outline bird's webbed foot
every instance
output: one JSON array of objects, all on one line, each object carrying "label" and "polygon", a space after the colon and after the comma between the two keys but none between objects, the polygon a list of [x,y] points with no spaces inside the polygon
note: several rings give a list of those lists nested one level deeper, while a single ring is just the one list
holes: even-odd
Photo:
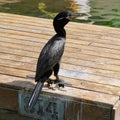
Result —
[{"label": "bird's webbed foot", "polygon": [[50,79],[49,79],[45,82],[47,82],[47,88],[54,90],[56,89],[54,87],[55,85],[54,81],[56,80]]},{"label": "bird's webbed foot", "polygon": [[64,84],[62,84],[60,80],[54,79],[56,80],[50,79],[49,79],[45,82],[47,82],[47,86],[46,84],[47,88],[54,90],[61,88],[61,87],[64,88]]},{"label": "bird's webbed foot", "polygon": [[59,79],[59,76],[58,75],[54,76],[57,78],[55,80],[51,79],[49,79],[45,82],[47,82],[47,86],[49,89],[53,89],[53,90],[61,88],[64,88],[66,86],[71,86],[73,85],[69,82]]},{"label": "bird's webbed foot", "polygon": [[69,82],[59,79],[59,77],[60,76],[56,75],[55,74],[56,80],[54,80],[54,82],[56,85],[56,87],[62,88],[60,87],[64,88],[66,86],[71,86],[73,85]]},{"label": "bird's webbed foot", "polygon": [[56,79],[54,80],[54,84],[56,84],[55,88],[62,88],[60,87],[64,88],[65,85],[64,84],[62,80],[60,80],[58,75],[55,75]]}]

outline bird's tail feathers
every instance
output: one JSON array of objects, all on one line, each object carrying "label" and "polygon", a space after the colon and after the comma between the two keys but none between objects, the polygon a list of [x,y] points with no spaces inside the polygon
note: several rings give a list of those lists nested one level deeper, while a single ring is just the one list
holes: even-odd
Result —
[{"label": "bird's tail feathers", "polygon": [[40,81],[38,82],[37,83],[30,98],[27,106],[27,110],[30,111],[32,110],[36,103],[38,99],[40,93],[42,89],[44,83],[43,83]]}]

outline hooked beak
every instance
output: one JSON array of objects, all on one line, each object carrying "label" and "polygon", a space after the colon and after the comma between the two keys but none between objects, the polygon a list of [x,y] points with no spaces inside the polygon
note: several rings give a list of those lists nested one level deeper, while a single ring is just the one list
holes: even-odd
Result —
[{"label": "hooked beak", "polygon": [[72,14],[68,16],[67,15],[67,19],[72,20],[80,16],[80,14]]}]

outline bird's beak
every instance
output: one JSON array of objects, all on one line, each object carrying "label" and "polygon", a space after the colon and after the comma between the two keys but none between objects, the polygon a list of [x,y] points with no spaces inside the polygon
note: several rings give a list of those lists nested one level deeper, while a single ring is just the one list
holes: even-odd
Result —
[{"label": "bird's beak", "polygon": [[67,18],[67,19],[72,20],[80,16],[79,14],[71,14],[73,15],[69,15]]}]

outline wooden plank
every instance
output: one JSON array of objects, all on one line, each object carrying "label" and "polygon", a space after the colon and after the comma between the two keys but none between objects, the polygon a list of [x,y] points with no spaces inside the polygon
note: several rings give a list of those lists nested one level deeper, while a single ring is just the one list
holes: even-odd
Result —
[{"label": "wooden plank", "polygon": [[[33,33],[37,34],[35,33],[41,34],[39,33],[45,34],[46,33],[48,35],[53,35],[53,29],[49,29],[48,31],[48,28],[39,27],[39,28],[36,26],[34,26],[34,30],[32,26],[29,26],[29,28],[26,24],[26,26],[21,24],[19,24],[19,28],[16,24],[14,25],[10,23],[2,23],[2,25],[0,25],[1,28],[6,29],[14,30],[28,32]],[[80,29],[79,31],[79,35],[78,33],[78,29],[77,31],[75,27],[75,29],[73,28],[71,32],[71,29],[67,29],[68,36],[70,36],[72,38],[77,38],[73,36],[75,36],[75,35],[80,37],[81,34],[81,36],[85,34],[85,38],[91,38],[90,37],[91,35],[94,39],[94,37],[99,38],[100,42],[102,40],[98,37],[97,36],[99,35],[96,35],[98,32],[96,34],[94,33],[95,34],[91,33],[93,34],[89,33],[92,31],[87,31],[89,32]],[[71,33],[76,33],[74,35]],[[113,36],[114,38],[115,40],[115,36]],[[92,41],[93,43],[93,38]],[[119,40],[118,43],[119,45]],[[89,37],[88,36],[89,34]]]},{"label": "wooden plank", "polygon": [[120,100],[117,102],[116,103],[113,108],[113,115],[112,113],[113,117],[112,115],[112,120],[119,120],[120,118]]},{"label": "wooden plank", "polygon": [[82,114],[82,120],[98,120],[96,119],[105,120],[111,120],[111,112],[110,108],[109,108],[102,106],[89,104],[83,103],[82,106],[83,109]]},{"label": "wooden plank", "polygon": [[[14,53],[16,49],[17,50],[20,50],[22,53],[22,50],[26,51],[24,52],[31,51],[33,52],[33,50],[36,55],[35,51],[36,52],[38,53],[36,54],[40,54],[37,52],[40,52],[41,48],[45,45],[40,45],[40,47],[30,46],[24,45],[26,46],[18,44],[8,43],[4,44],[4,42],[1,42],[1,47],[4,47],[2,48],[6,47],[11,49],[14,48]],[[116,56],[119,60],[119,55],[115,54],[116,55],[113,54],[105,53],[102,55],[102,52],[101,55],[97,54],[99,55],[96,55],[96,54],[100,52],[96,52],[95,57],[96,56],[104,56],[104,57],[109,58],[111,54],[112,57],[113,55],[113,59],[115,57],[116,59]],[[70,57],[72,53],[73,56],[78,57],[76,55],[77,53],[75,55],[75,52],[76,50],[77,52],[77,48],[75,51],[74,50],[73,48],[73,52],[72,49],[70,49],[66,48],[65,53],[67,56],[66,52],[67,53],[71,51],[72,52],[70,55]],[[80,53],[82,54],[78,54],[79,55],[78,58],[79,56],[84,55],[86,54],[87,56],[87,52],[83,54],[82,53],[83,51],[87,51],[86,50],[82,50]],[[88,53],[92,53],[90,52],[94,53],[92,51],[88,51]],[[108,57],[107,56],[108,54]]]},{"label": "wooden plank", "polygon": [[100,47],[109,48],[113,49],[118,50],[120,49],[120,46],[111,45],[107,44],[96,43],[92,43],[93,46],[95,46],[99,47],[100,45]]},{"label": "wooden plank", "polygon": [[[72,87],[76,87],[75,88],[87,90],[94,91],[101,93],[111,94],[114,95],[118,95],[119,97],[120,93],[120,87],[110,85],[106,85],[93,82],[87,81],[81,79],[77,80],[79,79],[73,79],[68,77],[62,76],[59,77],[64,80],[72,83]],[[2,79],[0,84],[4,86],[6,85],[3,85],[7,82],[5,81],[6,79],[9,81],[7,81],[9,84],[10,85],[13,87],[17,87],[16,86],[18,87],[19,83],[21,84],[25,84],[23,83],[26,82],[26,86],[23,87],[26,87],[30,85],[30,81],[31,82],[34,82],[33,78],[32,80],[27,78],[28,79],[24,78],[20,78],[13,76],[5,75],[1,75],[1,79]],[[10,82],[10,81],[14,81],[15,82]],[[18,83],[18,85],[16,84],[14,83]],[[29,84],[27,84],[28,82]]]},{"label": "wooden plank", "polygon": [[[83,60],[83,58],[87,60],[90,60],[98,62],[105,64],[105,63],[110,64],[120,65],[119,61],[120,63],[120,61],[116,59],[114,59],[104,56],[105,57],[100,57],[96,55],[82,54],[82,51],[81,54],[77,54],[77,55],[76,57],[76,53],[72,52],[74,53],[67,54],[70,52],[67,53],[67,51],[65,51],[64,55],[68,56],[68,55],[73,57],[76,58],[82,58]],[[4,44],[4,42],[0,42],[1,44],[1,46],[6,47],[10,47],[20,49],[27,50],[31,51],[29,50],[34,51],[38,51],[38,48],[33,46],[32,48],[29,46],[24,47],[23,45],[14,44],[8,43]],[[120,56],[116,55],[111,54],[114,56],[118,56],[118,57]],[[42,45],[41,49],[43,47]],[[98,60],[99,58],[99,62]]]},{"label": "wooden plank", "polygon": [[[22,44],[28,45],[26,44],[31,45],[32,41],[33,43],[34,41],[33,46],[41,46],[41,44],[45,44],[47,42],[45,38],[44,40],[42,37],[42,40],[37,38],[28,37],[24,36],[20,37],[22,36],[10,35],[6,34],[6,36],[9,36],[10,41],[11,39],[10,43],[15,43],[15,42],[24,45]],[[87,43],[81,43],[78,48],[75,48],[75,46],[73,51],[79,51],[80,53],[80,51],[85,49],[89,50],[96,51],[96,47],[98,50],[98,52],[108,52],[116,54],[120,54],[119,51],[120,50],[110,49],[111,48],[98,47],[91,45],[93,46],[85,46],[83,45]],[[72,45],[70,44],[69,44],[66,40],[67,44],[66,47],[67,45],[67,49],[68,51],[70,47],[71,49],[72,51],[73,47],[71,47],[73,44]],[[5,37],[3,40],[3,37],[1,37],[1,41],[6,41],[7,43],[8,38],[6,39]],[[4,33],[3,36],[5,35]],[[20,38],[18,39],[15,38]],[[37,44],[39,45],[36,45]]]},{"label": "wooden plank", "polygon": [[[60,76],[60,78],[72,83],[72,87],[74,87],[82,89],[90,90],[102,93],[112,94],[116,95],[120,95],[120,88],[118,87],[116,87],[112,85],[111,86],[109,85],[96,83],[92,81],[90,82],[91,81],[86,81],[83,79],[84,80],[77,79],[73,79],[69,77],[68,78],[63,75],[64,76]],[[12,77],[4,75],[1,75],[1,79],[2,79],[1,83],[4,84],[7,82],[5,81],[7,78],[8,82],[8,84],[9,82],[11,86],[17,86],[19,85],[19,81],[22,86],[25,82],[28,86],[30,85],[26,83],[29,83],[33,81],[35,80],[30,80],[25,78],[24,82],[23,79],[23,78]],[[16,81],[14,80],[18,80],[18,82],[17,81],[12,83],[11,81],[10,83],[11,80]],[[22,76],[22,77],[26,77],[24,76],[26,75]],[[8,80],[9,77],[10,80]],[[18,84],[16,85],[17,82]],[[26,87],[25,85],[24,87]],[[29,75],[29,72],[28,73]]]},{"label": "wooden plank", "polygon": [[[70,76],[73,78],[84,79],[88,81],[92,81],[105,84],[112,84],[116,86],[120,85],[119,84],[119,77],[118,79],[113,77],[111,78],[112,77],[108,77],[97,75],[84,72],[80,72],[72,70],[66,69],[70,71],[70,72],[64,74],[61,70],[61,73],[60,74],[67,77],[70,75],[68,74],[72,74]],[[15,75],[15,73],[17,77],[18,76],[25,77],[26,75],[31,73],[32,72],[28,72],[24,70],[22,73],[22,70],[15,68],[4,67],[3,65],[3,67],[1,66],[0,72],[3,74],[8,74]],[[25,57],[21,57],[21,55],[18,59],[26,61],[27,59]],[[75,74],[78,76],[74,76],[74,73],[79,73],[80,75]],[[14,59],[14,56],[9,54],[9,57],[13,57]],[[29,57],[28,60],[30,60]],[[111,81],[110,83],[108,82]],[[33,61],[32,59],[31,61]],[[73,71],[73,75],[72,73]]]},{"label": "wooden plank", "polygon": [[[43,22],[47,22],[49,25],[51,23],[51,19],[47,19],[34,17],[27,16],[21,15],[23,16],[15,14],[11,14],[3,13],[2,12],[0,13],[2,18],[4,18],[2,17],[10,19],[14,17],[15,19],[25,21],[29,23],[30,21],[32,25],[32,23],[38,23],[39,25],[43,20]],[[27,19],[26,20],[26,18],[27,18]],[[32,22],[32,21],[33,21],[34,22]]]},{"label": "wooden plank", "polygon": [[[120,67],[117,65],[113,65],[107,64],[107,62],[98,61],[94,61],[82,59],[77,60],[79,59],[75,58],[77,59],[73,58],[69,58],[69,61],[68,58],[64,57],[63,56],[62,62],[68,64],[79,66],[84,67],[82,66],[87,67],[99,69],[106,70],[115,71],[119,72],[120,71]],[[77,71],[77,68],[76,69]]]},{"label": "wooden plank", "polygon": [[[55,118],[56,119],[61,120],[65,119],[66,120],[68,119],[71,120],[75,119],[74,120],[86,119],[93,118],[90,120],[97,120],[95,119],[100,118],[106,120],[110,120],[110,115],[112,107],[108,105],[105,105],[97,102],[91,102],[83,100],[78,100],[74,98],[67,97],[67,98],[64,96],[61,97],[60,95],[46,94],[45,91],[43,95],[42,93],[38,99],[37,104],[37,106],[36,104],[32,113],[27,112],[25,108],[26,108],[26,103],[28,100],[29,94],[31,94],[26,91],[20,91],[19,94],[19,99],[20,107],[19,109],[20,113],[24,115],[33,117],[41,119],[42,117],[45,120],[51,119],[51,120]],[[91,111],[96,111],[96,114],[92,114],[92,117],[90,117],[91,115],[90,116]],[[73,111],[74,109],[74,113]],[[41,107],[38,107],[39,106]]]},{"label": "wooden plank", "polygon": [[18,114],[18,112],[9,110],[6,110],[0,109],[0,119],[3,120],[9,120],[7,119],[12,120],[36,120],[34,118],[26,117]]},{"label": "wooden plank", "polygon": [[[72,97],[79,100],[80,99],[84,100],[91,101],[91,100],[95,102],[99,102],[103,104],[105,104],[109,106],[113,105],[119,98],[118,96],[106,94],[93,91],[86,90],[82,89],[73,88],[69,87],[66,87],[65,91],[61,90],[56,90],[56,91],[45,88],[43,88],[43,92],[46,92],[62,96],[71,97]],[[13,77],[7,76],[9,77],[8,82],[5,82],[4,79],[1,79],[1,82],[4,86],[5,88],[5,84],[7,86],[11,86],[12,89],[12,85],[14,89],[15,87],[15,86],[22,89],[23,88],[33,89],[35,83],[34,81],[30,81],[24,78],[20,79],[22,78],[16,78],[18,79],[14,78],[13,80]],[[93,99],[94,96],[94,101]]]},{"label": "wooden plank", "polygon": [[109,71],[111,70],[106,70],[95,68],[91,68],[83,66],[74,65],[68,64],[64,64],[64,62],[61,66],[62,69],[66,69],[76,71],[78,71],[84,74],[84,73],[97,75],[102,76],[108,77],[117,78],[119,79],[120,77],[119,72]]},{"label": "wooden plank", "polygon": [[[115,71],[100,69],[95,67],[96,68],[92,68],[87,66],[81,66],[83,65],[79,66],[75,64],[67,63],[62,62],[64,63],[61,64],[61,68],[63,69],[67,69],[66,68],[69,70],[73,70],[73,72],[75,68],[76,70],[74,71],[79,71],[84,74],[86,73],[87,74],[93,74],[101,76],[111,77],[114,78],[118,78],[119,80],[120,74],[119,76],[119,72]],[[16,60],[18,59],[11,59],[10,61],[9,61],[5,59],[0,59],[1,63],[0,61],[0,65],[8,67],[14,67],[22,70],[23,69],[30,70],[28,71],[32,70],[30,71],[35,71],[35,64],[31,63],[28,64],[23,61],[21,62],[15,61]],[[37,63],[37,60],[35,60],[34,63]],[[26,60],[28,59],[30,58],[26,58]],[[16,58],[18,56],[14,57]],[[13,61],[11,61],[11,60],[15,60]],[[19,56],[18,57],[19,59]]]},{"label": "wooden plank", "polygon": [[[85,60],[89,61],[93,61],[99,64],[105,65],[104,64],[116,65],[120,65],[120,61],[116,59],[114,59],[106,58],[97,56],[82,54],[77,54],[77,57],[75,53],[70,53],[70,55],[77,59]],[[65,51],[64,55],[68,56],[68,55]],[[72,59],[72,58],[71,57],[71,59]]]},{"label": "wooden plank", "polygon": [[[119,72],[112,71],[108,70],[106,70],[95,68],[91,68],[83,66],[78,66],[74,64],[74,65],[70,63],[72,65],[66,64],[65,65],[64,61],[61,67],[62,69],[66,69],[67,68],[69,70],[73,70],[73,72],[75,68],[77,70],[75,71],[80,71],[80,73],[86,74],[90,74],[102,76],[111,77],[114,79],[114,78],[118,79],[117,78],[119,79],[120,75],[119,77]],[[6,54],[6,57],[5,56],[4,52],[2,55],[1,53],[1,57],[3,54],[4,59],[7,59],[5,58],[8,57],[8,59],[15,60],[19,61],[24,62],[24,63],[18,63],[18,66],[16,62],[16,64],[14,64],[15,62],[12,63],[12,61],[9,62],[11,62],[10,65],[8,61],[8,64],[4,64],[5,62],[2,64],[2,60],[4,60],[2,59],[0,64],[3,66],[14,67],[22,70],[22,68],[23,70],[22,65],[26,67],[27,71],[28,69],[34,71],[35,71],[35,68],[33,64],[32,66],[32,64],[37,62],[37,59],[30,58],[14,55]],[[29,67],[24,65],[26,64],[25,63],[24,61],[34,61],[32,62],[31,62],[31,68],[27,68]],[[12,58],[14,59],[11,59]]]},{"label": "wooden plank", "polygon": [[[108,48],[106,53],[105,51],[106,49],[103,48],[103,49],[100,48],[99,50],[99,47],[97,52],[96,49],[98,47],[95,47],[95,48],[91,46],[86,46],[88,47],[84,46],[84,43],[81,43],[78,49],[76,49],[77,46],[73,47],[75,48],[71,47],[69,47],[74,45],[70,43],[67,43],[66,46],[66,51],[77,52],[82,52],[87,50],[89,52],[88,53],[94,51],[93,56],[94,54],[97,55],[94,53],[98,53],[97,57],[98,55],[99,57],[99,53],[103,54],[103,56],[115,58],[118,57],[119,51],[120,50],[113,50],[109,49]],[[1,45],[2,47],[2,43],[7,42],[6,44],[12,44],[12,46],[9,47],[14,47],[18,48],[19,47],[13,46],[18,44],[20,47],[20,45],[25,46],[26,49],[28,50],[26,46],[29,46],[34,48],[35,47],[40,48],[41,47],[42,49],[43,45],[44,47],[45,41],[37,42],[34,41],[34,43],[30,41],[21,40],[9,38],[6,38],[0,37],[1,38],[0,42],[1,40]],[[114,53],[111,53],[112,51]],[[86,53],[88,52],[86,52],[84,52]],[[110,53],[108,53],[109,51]]]},{"label": "wooden plank", "polygon": [[[14,89],[12,89],[0,87],[0,108],[12,110],[16,111],[18,108],[18,91]],[[0,80],[1,81],[2,81],[1,77]]]},{"label": "wooden plank", "polygon": [[32,56],[29,60],[29,57],[28,57],[17,55],[4,53],[0,53],[0,58],[5,59],[10,59],[18,61],[32,63],[36,63],[37,58],[36,60],[36,58],[32,58]]},{"label": "wooden plank", "polygon": [[[60,70],[59,74],[65,77],[70,77],[76,79],[82,79],[86,81],[89,81],[102,84],[117,86],[120,86],[120,82],[119,79],[113,78],[102,76],[100,76],[93,74],[84,73],[80,72],[72,71],[68,69],[67,70],[63,69],[61,70]],[[34,72],[26,70],[23,70],[15,68],[10,67],[0,66],[0,73],[3,74],[9,75],[22,77],[22,78],[24,77],[25,79],[26,75],[31,74],[35,75],[34,74]],[[75,74],[77,75],[74,75]]]},{"label": "wooden plank", "polygon": [[116,54],[114,54],[103,52],[98,51],[94,51],[84,50],[86,49],[82,50],[81,49],[81,53],[86,54],[97,56],[110,58],[115,59],[120,59],[120,56]]},{"label": "wooden plank", "polygon": [[[73,44],[72,45],[73,47],[77,47],[77,45]],[[119,48],[119,46],[114,46],[116,49],[116,47]],[[67,45],[69,45],[68,43]],[[93,43],[92,42],[92,44],[93,44]],[[71,46],[71,45],[70,44],[70,46]],[[109,46],[110,46],[110,45],[109,44]],[[80,47],[80,46],[79,45],[79,47]],[[119,49],[118,48],[118,50],[119,50]]]},{"label": "wooden plank", "polygon": [[[108,62],[102,62],[104,63],[100,62],[101,63],[97,62],[99,63],[95,62],[97,63],[90,61],[86,60],[82,60],[74,58],[71,58],[68,56],[64,55],[63,60],[61,60],[65,63],[67,63],[77,65],[88,67],[86,66],[91,67],[102,69],[108,70],[119,71],[120,71],[120,70],[119,66],[115,65],[110,65],[106,63]],[[32,51],[33,52],[18,49],[8,48],[9,47],[5,48],[4,46],[2,47],[0,47],[0,51],[2,51],[1,55],[1,59],[2,57],[3,59],[2,54],[6,54],[4,53],[9,54],[7,53],[17,55],[25,57],[31,57],[30,59],[34,57],[37,58],[39,54],[40,53],[36,53]],[[18,60],[16,59],[11,59],[11,57],[7,57],[12,60]],[[66,51],[65,52],[66,54]],[[68,58],[69,57],[69,60]]]},{"label": "wooden plank", "polygon": [[[10,19],[15,16],[15,20],[16,19],[20,21],[26,21],[26,23],[30,23],[29,22],[32,24],[36,24],[36,23],[40,24],[42,22],[46,22],[48,23],[46,24],[51,24],[51,20],[44,19],[42,18],[28,17],[29,16],[25,17],[27,16],[15,15],[11,14],[1,13],[1,17],[3,18],[4,17],[8,19]],[[89,25],[85,24],[87,25],[81,24],[80,25],[80,26],[77,25],[79,24],[73,23],[72,23],[70,27],[73,26],[77,26],[77,29],[78,27],[79,29],[81,25],[82,30],[83,29],[84,30],[92,28],[92,31],[98,31],[102,32],[103,30],[107,32],[104,33],[109,32],[107,33],[117,34],[118,32],[118,36],[120,32],[118,28],[114,28],[110,27],[110,29],[109,27],[110,31],[108,31],[108,27],[102,26],[103,27],[94,25]],[[49,23],[48,22],[49,20]]]},{"label": "wooden plank", "polygon": [[[65,56],[70,58],[70,60],[67,60],[66,62],[71,60],[79,59],[89,61],[93,61],[99,64],[106,65],[104,64],[118,65],[119,65],[119,60],[105,57],[101,57],[87,54],[83,54],[81,53],[76,55],[75,53],[70,53],[70,55],[71,57],[68,56],[68,53],[70,52],[65,52],[64,55]],[[73,58],[72,59],[72,57],[73,57]],[[78,60],[78,61],[79,61],[80,60]],[[74,62],[73,61],[73,63],[74,63]]]},{"label": "wooden plank", "polygon": [[[78,53],[92,55],[104,57],[111,58],[115,59],[113,58],[119,59],[119,51],[113,50],[108,49],[106,53],[105,50],[107,49],[102,49],[104,50],[97,48],[98,47],[93,48],[95,47],[92,48],[91,46],[86,47],[82,45],[80,48],[80,49],[73,48],[66,45],[65,53],[66,52],[73,52],[77,54]],[[9,48],[13,50],[15,53],[15,50],[19,50],[18,49],[22,51],[23,50],[26,52],[31,50],[30,47],[32,47],[35,53],[36,52],[40,52],[41,48],[43,47],[45,43],[39,43],[35,42],[35,43],[22,40],[16,40],[12,39],[10,40],[15,42],[9,42],[5,39],[1,40],[0,41],[3,41],[1,42],[0,43],[1,43],[0,47],[4,47],[0,49],[2,49]],[[99,50],[97,51],[96,52],[96,48]],[[33,52],[32,50],[31,54]],[[6,43],[5,45],[3,44]],[[112,51],[113,53],[110,52]],[[5,47],[6,46],[8,47]],[[15,49],[12,49],[13,48]]]},{"label": "wooden plank", "polygon": [[[82,31],[84,31],[83,27],[82,29],[81,27]],[[106,33],[106,32],[102,32],[103,33],[107,34]],[[111,33],[110,35],[112,35]],[[36,20],[36,22],[37,22],[37,21]],[[35,23],[34,22],[34,24],[35,24]],[[72,22],[72,24],[73,24],[73,23]],[[74,24],[75,24],[75,23],[74,22]],[[38,26],[38,25],[37,24],[37,26]],[[70,27],[71,27],[71,26],[70,25]],[[100,28],[101,28],[101,27],[100,26]],[[111,28],[110,27],[110,29],[111,29]],[[85,29],[85,31],[86,31],[86,30]],[[90,31],[89,30],[89,32],[90,32]],[[108,32],[108,31],[107,30],[107,32]],[[97,31],[97,33],[98,33],[98,32]],[[116,32],[115,31],[115,33],[116,33]],[[96,33],[95,32],[95,34],[96,34]],[[115,36],[114,37],[115,39]],[[100,32],[100,33],[101,33],[101,32]]]},{"label": "wooden plank", "polygon": [[6,54],[4,53],[9,54],[7,53],[17,55],[25,57],[37,58],[39,55],[39,53],[31,51],[29,51],[22,49],[15,49],[8,47],[1,47],[0,45],[0,49],[1,53],[2,53]]},{"label": "wooden plank", "polygon": [[[33,46],[23,45],[18,44],[8,43],[4,44],[4,42],[0,42],[2,44],[0,46],[3,47],[15,48],[16,49],[26,50],[30,51],[30,50],[35,52],[39,52],[41,49],[44,45],[42,44],[43,45],[39,47],[35,46],[37,47]],[[101,53],[100,55],[100,52],[94,52],[87,50],[81,50],[80,52],[81,54],[79,56],[82,54],[84,55],[87,54],[85,55],[99,56],[104,58],[108,58],[117,60],[118,59],[119,61],[119,55],[115,54],[108,53],[104,52],[103,54]],[[74,50],[72,51],[72,49],[68,48],[66,48],[66,52],[71,51],[72,52],[74,52]],[[74,54],[75,57],[75,53],[71,53]],[[40,50],[39,49],[40,47]],[[76,53],[77,55],[77,52]],[[71,57],[71,54],[70,55]]]},{"label": "wooden plank", "polygon": [[[13,39],[11,39],[0,37],[2,39],[0,41],[3,42],[4,41],[5,42],[18,44],[17,43],[24,45],[28,45],[32,46],[30,45],[34,46],[39,47],[40,47],[40,44],[39,44],[38,45],[39,41],[34,43],[33,45],[32,44],[32,42],[24,41],[25,40],[21,41],[23,40],[16,40],[15,38],[13,42]],[[67,49],[65,50],[69,50],[71,45],[73,48],[74,47],[75,50],[77,48],[81,50],[79,52],[83,51],[87,49],[88,50],[92,48],[91,46],[85,47],[87,46],[83,46],[89,44],[84,42],[83,42],[79,44],[79,48],[78,45],[74,44],[76,43],[69,43],[68,41],[66,45]],[[118,51],[116,49],[114,53],[114,49],[113,48],[114,55],[113,55],[110,53],[109,53],[111,57],[117,54],[115,54],[116,52],[119,53],[119,48]],[[40,42],[42,45],[46,43],[44,42],[46,42],[48,41],[44,40]],[[106,56],[107,53],[105,52],[104,53],[101,54],[105,55],[104,54],[105,53]],[[98,52],[98,53],[102,51],[102,48],[101,51],[97,51],[95,52]],[[72,50],[70,51],[74,51],[72,47]],[[110,50],[109,48],[108,50]],[[95,51],[95,48],[94,50]]]},{"label": "wooden plank", "polygon": [[[9,26],[7,25],[7,26],[3,26],[2,24],[1,28],[11,29],[10,30],[19,30],[19,31],[30,32],[30,33],[35,33],[35,34],[38,33],[38,34],[43,34],[44,35],[46,33],[47,35],[50,35],[50,31],[48,32],[48,31],[46,31],[48,29],[44,30],[42,29],[42,30],[39,30],[39,29],[32,29],[30,30],[30,29],[27,29],[19,26],[19,27],[12,27],[12,26]],[[117,44],[113,43],[111,41],[110,42],[108,40],[107,45],[108,43],[117,45],[117,46],[120,45],[119,43],[120,43],[120,41],[119,41],[116,39],[118,41]],[[101,42],[102,41],[102,43],[106,43],[105,40],[102,39],[102,40],[101,39],[97,39],[96,42]],[[88,35],[87,34],[85,34],[85,37],[83,38],[82,42],[85,42]],[[71,38],[75,39],[76,37],[74,38],[73,35],[72,36],[70,36],[72,34],[68,31],[68,36],[70,36]],[[89,38],[89,39],[87,39],[87,40],[89,40],[90,43],[90,40],[92,40],[91,42],[95,42],[95,40],[92,39],[90,39],[90,36],[91,34],[90,34],[88,38]],[[81,38],[81,36],[78,37],[77,39],[81,40],[80,38]],[[75,35],[79,36],[76,33]],[[114,37],[113,41],[116,38]],[[53,34],[51,34],[51,37]],[[3,31],[1,31],[2,33]],[[46,39],[48,39],[47,37]],[[76,41],[74,40],[74,41]],[[53,32],[52,32],[53,33]],[[92,34],[93,35],[93,34]],[[79,42],[80,43],[80,42]]]},{"label": "wooden plank", "polygon": [[26,75],[30,74],[34,74],[34,72],[30,71],[22,70],[14,68],[2,66],[0,66],[0,74],[10,75],[13,76],[22,77],[26,77]]}]

